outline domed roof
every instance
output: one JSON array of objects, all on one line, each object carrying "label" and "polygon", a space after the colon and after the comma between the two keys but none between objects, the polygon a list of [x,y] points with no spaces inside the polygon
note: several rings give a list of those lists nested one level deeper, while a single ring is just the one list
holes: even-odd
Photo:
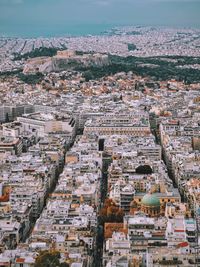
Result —
[{"label": "domed roof", "polygon": [[160,201],[156,195],[154,194],[146,194],[142,199],[141,204],[142,202],[142,205],[146,206],[150,206],[155,207],[160,206]]}]

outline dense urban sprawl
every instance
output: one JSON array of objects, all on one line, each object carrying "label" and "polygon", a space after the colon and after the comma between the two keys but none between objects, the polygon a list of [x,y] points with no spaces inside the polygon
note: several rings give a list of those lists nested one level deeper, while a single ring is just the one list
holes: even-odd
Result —
[{"label": "dense urban sprawl", "polygon": [[[131,27],[120,29],[115,29],[103,36],[71,37],[52,39],[33,39],[27,40],[2,38],[0,42],[1,56],[1,71],[12,71],[19,67],[23,69],[23,75],[42,72],[41,79],[35,84],[23,82],[17,75],[0,76],[0,266],[23,267],[58,266],[82,267],[89,266],[122,267],[199,266],[200,224],[200,83],[188,83],[176,79],[158,80],[148,76],[143,77],[131,71],[107,75],[98,79],[87,80],[79,70],[65,69],[66,64],[98,65],[101,69],[109,64],[108,53],[124,56],[141,56],[188,55],[196,57],[200,56],[198,48],[200,35],[199,30],[161,29]],[[42,46],[61,48],[57,55],[50,59],[39,58],[17,61],[13,61],[13,53],[24,54]],[[134,44],[138,49],[129,52],[127,44]],[[96,53],[78,55],[71,50]]]}]

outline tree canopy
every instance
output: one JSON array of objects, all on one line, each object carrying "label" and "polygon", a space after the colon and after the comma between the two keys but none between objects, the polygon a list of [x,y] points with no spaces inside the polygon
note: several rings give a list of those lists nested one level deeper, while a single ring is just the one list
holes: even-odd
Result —
[{"label": "tree canopy", "polygon": [[139,174],[152,174],[152,172],[153,172],[151,167],[148,165],[142,165],[136,168],[136,173]]},{"label": "tree canopy", "polygon": [[100,223],[103,224],[107,222],[123,222],[124,213],[123,209],[122,209],[116,205],[114,201],[111,199],[106,199],[103,207],[100,211]]},{"label": "tree canopy", "polygon": [[[191,68],[182,68],[182,66],[189,65],[200,64],[200,57],[177,57],[179,56],[147,57],[148,58],[130,56],[126,57],[122,57],[113,55],[109,55],[110,64],[102,67],[93,66],[82,68],[80,66],[75,70],[81,71],[86,81],[98,79],[106,76],[113,75],[119,72],[127,72],[131,71],[137,75],[144,77],[148,76],[155,80],[166,80],[175,79],[178,81],[183,81],[187,84],[198,82],[200,82],[200,70]],[[156,67],[151,67],[154,65]]]},{"label": "tree canopy", "polygon": [[62,48],[48,47],[50,48],[46,47],[42,47],[34,49],[33,50],[24,54],[20,54],[16,53],[14,55],[14,60],[20,60],[24,59],[27,60],[28,58],[32,58],[46,56],[51,57],[56,55],[58,50],[63,50]]},{"label": "tree canopy", "polygon": [[70,266],[66,263],[60,263],[60,253],[58,252],[56,252],[42,251],[37,258],[35,263],[35,267],[68,267]]}]

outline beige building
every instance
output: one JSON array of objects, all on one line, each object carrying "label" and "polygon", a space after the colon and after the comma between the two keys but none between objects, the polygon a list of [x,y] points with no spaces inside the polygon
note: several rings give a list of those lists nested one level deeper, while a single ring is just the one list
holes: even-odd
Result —
[{"label": "beige building", "polygon": [[149,122],[148,117],[140,117],[136,115],[138,114],[111,114],[97,118],[94,118],[86,122],[84,131],[85,135],[95,133],[99,135],[117,135],[138,136],[148,136],[151,134]]}]

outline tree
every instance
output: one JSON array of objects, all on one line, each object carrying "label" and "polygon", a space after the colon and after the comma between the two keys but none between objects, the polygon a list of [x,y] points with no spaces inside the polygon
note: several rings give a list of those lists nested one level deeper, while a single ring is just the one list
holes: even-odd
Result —
[{"label": "tree", "polygon": [[111,199],[106,199],[104,205],[105,208],[107,208],[111,206],[116,206],[116,203]]},{"label": "tree", "polygon": [[100,215],[99,220],[100,218],[100,223],[103,224],[107,222],[123,222],[124,213],[122,209],[116,205],[116,203],[111,199],[106,199],[103,207],[100,211]]},{"label": "tree", "polygon": [[153,171],[152,170],[150,166],[148,165],[142,165],[136,168],[136,173],[139,174],[152,174]]},{"label": "tree", "polygon": [[60,253],[58,252],[56,252],[42,251],[37,258],[34,266],[37,267],[68,267],[70,266],[66,263],[60,263]]},{"label": "tree", "polygon": [[56,55],[57,53],[57,51],[59,51],[63,50],[63,48],[47,47],[39,47],[41,48],[37,48],[31,51],[24,54],[14,53],[14,60],[13,58],[14,62],[16,60],[20,60],[24,59],[27,60],[29,58],[41,57],[45,56],[48,57],[52,57]]},{"label": "tree", "polygon": [[38,72],[35,74],[26,74],[26,75],[22,73],[18,74],[18,78],[24,82],[24,83],[31,84],[36,84],[42,81],[42,80],[44,76],[42,73]]}]

